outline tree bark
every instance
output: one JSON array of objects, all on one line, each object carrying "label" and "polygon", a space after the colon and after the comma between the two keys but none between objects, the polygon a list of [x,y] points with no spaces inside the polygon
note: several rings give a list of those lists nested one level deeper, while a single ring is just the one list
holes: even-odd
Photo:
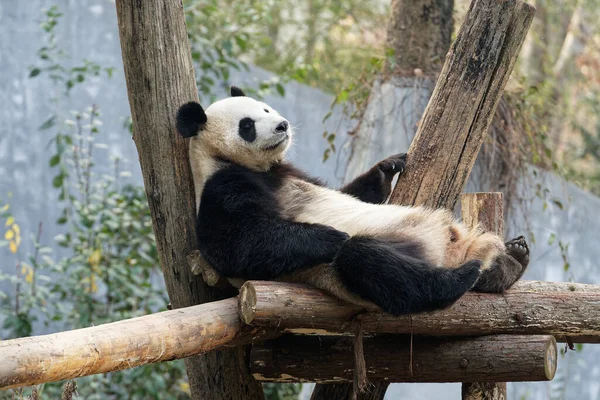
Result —
[{"label": "tree bark", "polygon": [[[442,338],[412,337],[409,335],[386,335],[365,339],[364,347],[368,379],[373,382],[459,382],[467,380],[506,381],[546,381],[553,379],[557,366],[557,347],[554,337],[543,335],[531,336],[509,335],[498,335],[474,338]],[[251,354],[251,366],[254,376],[260,381],[289,382],[329,382],[352,381],[353,375],[352,338],[289,335],[253,347]]]},{"label": "tree bark", "polygon": [[[175,127],[175,116],[180,105],[189,101],[199,101],[181,1],[171,0],[167,1],[149,0],[143,2],[132,0],[117,0],[116,4],[125,74],[133,123],[133,136],[137,148],[152,218],[158,253],[171,303],[176,308],[217,300],[223,297],[223,293],[210,288],[192,274],[187,258],[196,247],[194,189],[188,159],[188,143],[177,134]],[[255,399],[262,398],[262,388],[253,380],[244,361],[246,349],[227,349],[185,359],[193,399],[213,399],[234,398]]]},{"label": "tree bark", "polygon": [[444,62],[444,57],[450,45],[453,28],[453,16],[454,0],[392,0],[390,20],[388,24],[387,47],[394,50],[394,62],[392,66],[388,63],[387,68],[396,75],[405,77],[410,76],[415,76],[417,70],[419,75],[434,77],[439,73]]},{"label": "tree bark", "polygon": [[93,327],[46,335],[15,339],[0,342],[0,389],[52,382],[95,374],[111,372],[151,363],[183,358],[231,345],[239,342],[248,343],[258,338],[269,336],[267,330],[243,326],[238,316],[238,302],[236,297],[201,305],[163,312]]},{"label": "tree bark", "polygon": [[379,334],[386,333],[409,334],[435,336],[475,336],[495,334],[551,334],[564,341],[566,335],[575,342],[597,343],[600,339],[600,285],[589,285],[564,282],[520,281],[503,294],[492,294],[469,292],[447,309],[398,317],[376,312],[365,313],[360,307],[340,302],[321,291],[305,285],[256,281],[245,282],[240,292],[240,316],[248,324],[275,328],[283,332],[328,335],[353,332],[352,322],[359,317],[363,331]]},{"label": "tree bark", "polygon": [[473,0],[457,38],[450,50],[431,99],[408,152],[407,170],[399,177],[397,185],[391,197],[391,201],[398,204],[453,208],[471,170],[507,81],[511,72],[534,15],[534,8],[519,0],[506,1],[486,0]]},{"label": "tree bark", "polygon": [[[468,193],[461,196],[462,219],[465,224],[470,227],[475,227],[478,225],[484,230],[495,234],[501,237],[504,237],[503,208],[503,204],[502,193]],[[478,382],[474,379],[467,382],[463,382],[461,391],[463,400],[476,400],[480,399],[495,400],[505,400],[507,396],[507,388],[505,382],[501,382],[491,379],[486,379]],[[554,363],[554,373],[556,369],[556,349],[555,347],[552,359]],[[527,357],[528,356],[518,351],[517,356]],[[533,340],[542,336],[532,336]],[[520,361],[516,361],[515,364],[521,366]],[[506,379],[506,381],[515,381],[512,379]]]}]

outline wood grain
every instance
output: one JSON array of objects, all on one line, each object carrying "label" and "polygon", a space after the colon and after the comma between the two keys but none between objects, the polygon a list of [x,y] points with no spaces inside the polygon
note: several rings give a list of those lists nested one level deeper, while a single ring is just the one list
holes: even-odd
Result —
[{"label": "wood grain", "polygon": [[[474,338],[441,338],[413,337],[412,344],[410,335],[387,335],[365,339],[364,347],[368,379],[375,382],[458,382],[474,380],[489,381],[547,381],[554,377],[557,365],[557,347],[554,337],[546,335],[497,335]],[[253,374],[258,380],[280,382],[331,382],[352,381],[353,375],[352,338],[289,335],[253,347],[250,361]]]},{"label": "wood grain", "polygon": [[0,341],[0,389],[58,381],[94,374],[116,371],[150,363],[173,360],[195,355],[240,342],[249,342],[264,336],[267,331],[259,328],[243,327],[238,317],[238,302],[235,297],[225,300],[174,310],[87,328],[46,335]]},{"label": "wood grain", "polygon": [[557,340],[564,342],[566,335],[575,342],[600,343],[600,285],[591,285],[562,282],[520,281],[503,294],[467,293],[448,309],[397,317],[384,313],[364,313],[360,307],[342,303],[321,291],[305,285],[258,281],[249,281],[242,286],[240,294],[240,312],[242,320],[255,326],[273,327],[286,332],[327,335],[352,332],[352,321],[359,316],[364,331],[374,333],[390,333],[441,336],[476,336],[494,334],[548,334],[556,336]]}]

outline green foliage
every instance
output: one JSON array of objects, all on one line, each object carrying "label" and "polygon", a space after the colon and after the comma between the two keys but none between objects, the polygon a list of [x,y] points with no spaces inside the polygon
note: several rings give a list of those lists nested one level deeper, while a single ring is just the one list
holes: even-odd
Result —
[{"label": "green foliage", "polygon": [[[17,259],[14,274],[0,274],[0,280],[8,281],[12,290],[0,296],[0,318],[3,322],[3,337],[22,337],[34,334],[36,323],[50,326],[52,330],[75,329],[138,316],[165,309],[168,299],[160,282],[161,278],[150,213],[143,188],[128,183],[129,172],[120,170],[120,160],[113,157],[112,173],[98,173],[94,161],[99,152],[105,152],[108,146],[102,143],[101,114],[97,106],[71,112],[68,119],[63,106],[72,90],[103,71],[109,78],[113,70],[88,61],[79,66],[67,68],[62,65],[69,59],[56,42],[55,30],[61,16],[55,6],[46,11],[42,28],[46,34],[45,45],[38,53],[41,65],[30,68],[30,78],[48,77],[55,84],[57,96],[51,99],[56,111],[39,127],[41,132],[49,135],[49,143],[53,151],[49,158],[49,165],[56,173],[52,180],[61,209],[60,218],[55,222],[64,227],[64,232],[55,238],[57,244],[65,249],[66,257],[56,260],[50,247],[39,244],[41,222],[37,236],[30,238],[36,251],[31,255],[20,254],[20,229],[7,204],[0,203],[0,216],[5,228],[5,239],[0,245],[8,246]],[[118,372],[76,379],[79,396],[88,399],[124,398],[137,399],[181,399],[190,397],[183,361],[155,364]],[[60,398],[63,383],[52,383],[39,386],[39,398]],[[14,391],[15,396],[27,395],[27,391]]]},{"label": "green foliage", "polygon": [[265,400],[297,400],[303,386],[300,384],[271,383],[270,383],[263,384],[263,388],[265,396]]},{"label": "green foliage", "polygon": [[[268,1],[260,0],[225,1],[219,0],[186,0],[185,5],[186,22],[191,43],[192,58],[197,68],[196,79],[200,94],[215,100],[214,90],[220,86],[223,90],[228,91],[231,84],[241,85],[237,82],[230,82],[230,74],[231,70],[249,69],[243,57],[258,51],[268,40],[260,31],[259,24],[266,16]],[[243,87],[246,92],[260,98],[266,94],[274,91],[283,97],[285,93],[283,81],[280,77],[258,82],[258,89],[251,87]]]}]

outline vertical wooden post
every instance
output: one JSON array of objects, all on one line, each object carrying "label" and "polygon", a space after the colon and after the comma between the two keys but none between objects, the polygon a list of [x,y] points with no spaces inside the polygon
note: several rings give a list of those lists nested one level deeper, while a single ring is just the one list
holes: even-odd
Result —
[{"label": "vertical wooden post", "polygon": [[[209,287],[193,275],[187,257],[196,249],[194,185],[188,158],[188,143],[175,131],[175,113],[183,103],[198,100],[195,76],[185,23],[183,5],[180,0],[117,0],[116,5],[125,76],[133,124],[133,137],[137,149],[152,219],[158,253],[169,297],[174,309],[217,300],[228,294]],[[207,354],[190,356],[185,359],[192,399],[212,400],[229,399],[264,399],[261,386],[253,378],[245,361],[248,356],[244,347],[218,349]]]},{"label": "vertical wooden post", "polygon": [[[464,223],[469,226],[472,227],[478,224],[485,230],[496,234],[502,237],[504,236],[503,206],[502,193],[496,192],[492,193],[467,193],[461,195],[462,217]],[[506,387],[506,383],[502,382],[466,382],[462,384],[462,400],[505,400],[507,396]]]}]

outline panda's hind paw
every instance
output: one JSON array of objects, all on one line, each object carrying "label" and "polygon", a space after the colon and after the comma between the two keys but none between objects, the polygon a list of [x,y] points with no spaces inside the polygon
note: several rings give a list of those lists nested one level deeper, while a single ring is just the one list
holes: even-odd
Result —
[{"label": "panda's hind paw", "polygon": [[530,255],[530,251],[525,239],[523,236],[520,236],[511,240],[505,244],[507,254],[511,256],[519,262],[524,268],[528,266]]}]

